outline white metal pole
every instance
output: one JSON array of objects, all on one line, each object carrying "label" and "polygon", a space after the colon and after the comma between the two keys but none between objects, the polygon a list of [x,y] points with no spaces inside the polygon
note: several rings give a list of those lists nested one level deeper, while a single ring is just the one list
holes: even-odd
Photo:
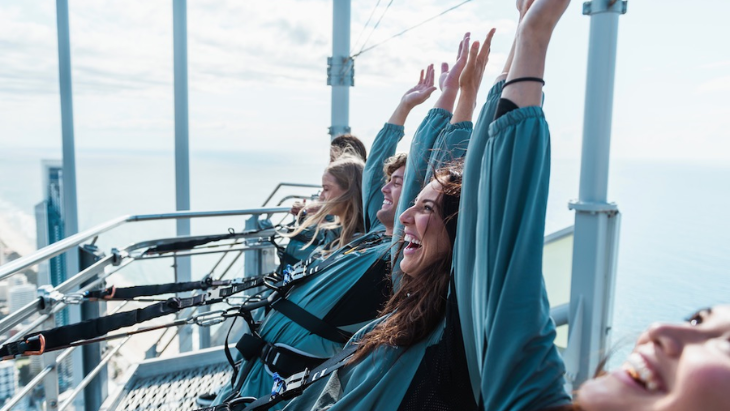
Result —
[{"label": "white metal pole", "polygon": [[617,205],[607,202],[608,173],[618,26],[619,15],[625,12],[626,3],[614,0],[595,0],[584,3],[584,14],[591,16],[587,82],[583,134],[579,201],[570,203],[570,208],[576,210],[571,293],[571,316],[569,345],[565,355],[569,378],[575,388],[591,376],[606,351],[611,324],[618,237],[619,217]]},{"label": "white metal pole", "polygon": [[[75,155],[73,102],[70,39],[68,0],[57,0],[57,26],[59,69],[59,78],[61,110],[62,142],[62,213],[64,224],[64,237],[72,236],[78,232],[78,222]],[[81,350],[75,350],[72,356],[72,377],[75,384],[83,380],[83,359]],[[78,252],[75,248],[65,254],[65,267],[67,276],[74,276],[78,271]],[[69,321],[73,323],[81,320],[80,307],[69,307]],[[83,407],[83,397],[78,397],[75,403],[78,408]]]},{"label": "white metal pole", "polygon": [[328,81],[332,88],[331,101],[331,126],[329,132],[332,138],[342,134],[350,132],[349,121],[349,89],[353,84],[352,79],[354,74],[353,61],[349,58],[350,49],[351,0],[333,0],[333,48]]},{"label": "white metal pole", "polygon": [[[187,38],[187,13],[186,0],[173,0],[174,83],[175,107],[175,153],[176,211],[190,210],[190,189],[188,107]],[[176,281],[181,282],[191,281],[191,265],[189,257],[175,258],[175,265]],[[178,332],[180,352],[190,351],[192,349],[191,326],[185,326]],[[178,219],[177,223],[177,236],[188,236],[191,232],[190,219]]]}]

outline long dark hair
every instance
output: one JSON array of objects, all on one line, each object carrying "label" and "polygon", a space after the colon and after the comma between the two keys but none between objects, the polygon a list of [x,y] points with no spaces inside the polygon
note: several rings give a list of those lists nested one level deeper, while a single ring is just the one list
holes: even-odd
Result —
[{"label": "long dark hair", "polygon": [[[455,238],[462,179],[463,162],[456,162],[437,170],[432,181],[436,181],[441,185],[439,215],[443,219],[449,238],[451,246],[446,256],[433,264],[417,275],[402,275],[400,287],[387,303],[381,313],[392,313],[389,317],[368,333],[359,341],[359,348],[350,362],[357,362],[382,345],[410,347],[430,334],[444,317],[452,262],[453,246]],[[404,246],[402,242],[396,254],[400,255]]]}]

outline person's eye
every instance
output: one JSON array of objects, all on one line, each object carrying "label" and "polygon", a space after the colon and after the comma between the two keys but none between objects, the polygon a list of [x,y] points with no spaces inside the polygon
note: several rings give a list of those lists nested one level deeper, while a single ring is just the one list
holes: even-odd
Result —
[{"label": "person's eye", "polygon": [[685,320],[690,324],[690,325],[695,326],[702,324],[706,317],[710,314],[711,310],[709,309],[704,309],[698,311],[694,314]]},{"label": "person's eye", "polygon": [[424,205],[423,209],[429,212],[433,212],[434,211],[432,207],[428,205]]}]

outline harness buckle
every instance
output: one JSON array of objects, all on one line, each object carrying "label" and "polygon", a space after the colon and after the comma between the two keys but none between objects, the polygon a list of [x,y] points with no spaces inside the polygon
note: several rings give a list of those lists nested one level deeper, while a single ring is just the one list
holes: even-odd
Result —
[{"label": "harness buckle", "polygon": [[286,379],[284,392],[281,394],[284,399],[289,399],[299,395],[303,392],[305,382],[309,375],[309,369],[305,369],[305,370],[293,375]]},{"label": "harness buckle", "polygon": [[306,271],[305,267],[301,264],[297,264],[296,266],[287,265],[287,266],[283,271],[283,287],[294,281],[300,278],[304,275]]},{"label": "harness buckle", "polygon": [[300,395],[303,391],[306,380],[309,375],[309,369],[305,369],[305,370],[295,374],[284,380],[277,372],[273,374],[274,381],[271,394],[271,400],[279,396],[286,400]]},{"label": "harness buckle", "polygon": [[282,394],[286,391],[287,387],[286,380],[280,377],[278,373],[275,372],[273,375],[273,379],[274,379],[272,388],[271,393],[271,400]]},{"label": "harness buckle", "polygon": [[202,327],[207,327],[215,325],[224,322],[226,318],[222,315],[227,312],[223,310],[218,310],[212,311],[194,317],[194,323]]},{"label": "harness buckle", "polygon": [[79,304],[83,302],[85,298],[83,294],[79,293],[74,293],[62,297],[62,301],[67,304]]}]

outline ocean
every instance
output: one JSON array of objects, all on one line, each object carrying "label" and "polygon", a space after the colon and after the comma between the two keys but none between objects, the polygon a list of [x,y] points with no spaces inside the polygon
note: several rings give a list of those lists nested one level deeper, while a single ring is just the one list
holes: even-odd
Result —
[{"label": "ocean", "polygon": [[[620,353],[626,351],[641,331],[654,321],[679,321],[698,308],[721,303],[730,303],[730,224],[725,212],[730,204],[730,166],[719,164],[699,164],[617,159],[610,164],[609,200],[617,203],[622,214],[615,304],[613,341]],[[121,215],[166,212],[174,210],[174,160],[172,152],[104,152],[82,151],[77,154],[79,223],[82,230]],[[191,198],[193,210],[240,209],[259,206],[278,182],[315,183],[319,181],[326,154],[301,156],[279,152],[235,153],[195,152],[191,156]],[[35,244],[34,205],[41,200],[41,159],[61,157],[56,150],[6,150],[0,154],[0,237],[20,249],[32,249]],[[569,199],[578,197],[579,160],[553,159],[546,232],[550,233],[573,224],[574,214],[566,208]],[[167,221],[152,223],[133,223],[102,236],[97,244],[105,251],[147,238],[174,236],[174,223]],[[225,232],[230,227],[240,230],[244,224],[241,218],[193,220],[194,234]],[[128,282],[171,280],[169,262],[126,272]],[[283,194],[309,194],[310,190],[285,190]],[[193,266],[193,273],[207,273],[205,266]]]}]

